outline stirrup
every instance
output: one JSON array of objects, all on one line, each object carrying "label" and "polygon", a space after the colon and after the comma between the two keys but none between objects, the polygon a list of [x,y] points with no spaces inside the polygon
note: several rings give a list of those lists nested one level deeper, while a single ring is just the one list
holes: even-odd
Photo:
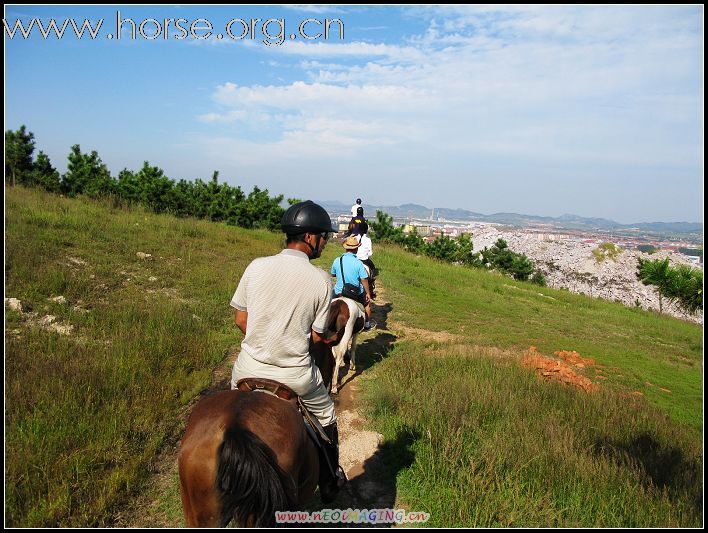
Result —
[{"label": "stirrup", "polygon": [[349,480],[341,465],[338,465],[335,474],[336,485],[338,489],[341,489]]},{"label": "stirrup", "polygon": [[330,477],[328,481],[324,485],[320,484],[320,496],[323,503],[327,504],[335,500],[341,489],[348,481],[348,479],[345,474],[342,467],[338,465],[333,479]]}]

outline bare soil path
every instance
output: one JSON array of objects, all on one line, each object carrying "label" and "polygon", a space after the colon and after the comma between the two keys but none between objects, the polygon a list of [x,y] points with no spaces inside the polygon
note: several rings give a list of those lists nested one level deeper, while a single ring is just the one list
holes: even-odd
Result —
[{"label": "bare soil path", "polygon": [[[317,496],[308,509],[312,511],[325,508],[334,509],[375,509],[394,508],[396,500],[396,489],[395,478],[398,468],[393,468],[392,464],[405,464],[409,444],[405,437],[392,444],[382,445],[382,435],[365,429],[366,421],[361,407],[360,381],[378,361],[385,357],[398,337],[388,330],[388,315],[392,306],[385,298],[385,293],[379,282],[377,298],[372,308],[374,320],[378,323],[376,329],[360,334],[357,352],[357,373],[348,372],[349,366],[345,366],[346,375],[339,393],[334,399],[338,418],[340,441],[340,461],[350,480],[335,501],[323,507]],[[211,386],[185,407],[180,425],[169,439],[161,455],[156,459],[147,488],[114,517],[114,527],[184,527],[179,492],[179,480],[177,470],[177,458],[179,443],[189,414],[196,403],[203,397],[229,388],[231,368],[238,353],[231,353],[223,365],[214,372]]]}]

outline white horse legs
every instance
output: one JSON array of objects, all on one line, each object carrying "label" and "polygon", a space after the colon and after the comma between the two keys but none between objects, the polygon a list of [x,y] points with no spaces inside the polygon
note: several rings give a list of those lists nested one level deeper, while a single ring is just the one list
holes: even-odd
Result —
[{"label": "white horse legs", "polygon": [[[332,394],[338,394],[338,389],[341,385],[341,380],[339,375],[339,371],[342,366],[344,366],[344,358],[346,353],[349,352],[350,356],[350,363],[349,372],[354,372],[356,369],[355,361],[356,353],[356,345],[358,334],[352,334],[350,330],[350,323],[348,323],[346,327],[344,336],[341,342],[332,348],[335,359],[335,364],[332,382]],[[351,348],[348,347],[349,344],[348,337],[351,336]],[[350,321],[352,328],[353,330],[353,321]]]},{"label": "white horse legs", "polygon": [[358,333],[355,333],[352,335],[351,346],[349,350],[350,358],[350,367],[349,371],[352,372],[356,371],[356,366],[355,362],[357,341]]}]

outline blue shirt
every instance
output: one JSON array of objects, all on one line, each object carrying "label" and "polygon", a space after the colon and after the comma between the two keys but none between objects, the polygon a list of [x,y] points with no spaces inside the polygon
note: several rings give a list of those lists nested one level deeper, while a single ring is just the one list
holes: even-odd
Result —
[{"label": "blue shirt", "polygon": [[[344,268],[344,276],[348,284],[358,285],[360,290],[360,294],[364,292],[364,288],[360,281],[362,279],[367,279],[368,275],[361,260],[358,259],[354,253],[347,252],[342,255],[342,264]],[[334,290],[335,294],[341,294],[344,283],[340,266],[340,258],[338,257],[333,262],[331,270],[331,274],[337,277],[336,284]]]}]

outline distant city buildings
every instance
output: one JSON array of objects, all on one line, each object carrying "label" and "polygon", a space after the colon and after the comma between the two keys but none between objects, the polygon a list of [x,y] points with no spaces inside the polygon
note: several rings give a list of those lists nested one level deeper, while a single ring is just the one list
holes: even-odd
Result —
[{"label": "distant city buildings", "polygon": [[[463,234],[471,235],[475,250],[481,249],[475,240],[475,234],[488,236],[490,232],[499,231],[502,239],[502,233],[510,233],[524,241],[544,243],[562,242],[587,244],[596,246],[609,241],[625,250],[638,250],[638,247],[654,247],[657,251],[664,250],[680,253],[690,262],[702,267],[703,261],[702,256],[690,254],[685,252],[697,252],[695,242],[675,240],[662,240],[650,235],[643,234],[637,230],[621,233],[604,230],[567,230],[559,231],[551,224],[539,224],[523,228],[497,223],[474,221],[462,221],[446,220],[440,217],[435,217],[434,209],[428,218],[422,219],[410,218],[393,218],[393,225],[401,227],[404,233],[409,234],[415,230],[425,241],[432,241],[438,236],[445,235],[452,238],[456,238]],[[350,214],[341,214],[336,218],[340,232],[346,231],[351,218]]]}]

